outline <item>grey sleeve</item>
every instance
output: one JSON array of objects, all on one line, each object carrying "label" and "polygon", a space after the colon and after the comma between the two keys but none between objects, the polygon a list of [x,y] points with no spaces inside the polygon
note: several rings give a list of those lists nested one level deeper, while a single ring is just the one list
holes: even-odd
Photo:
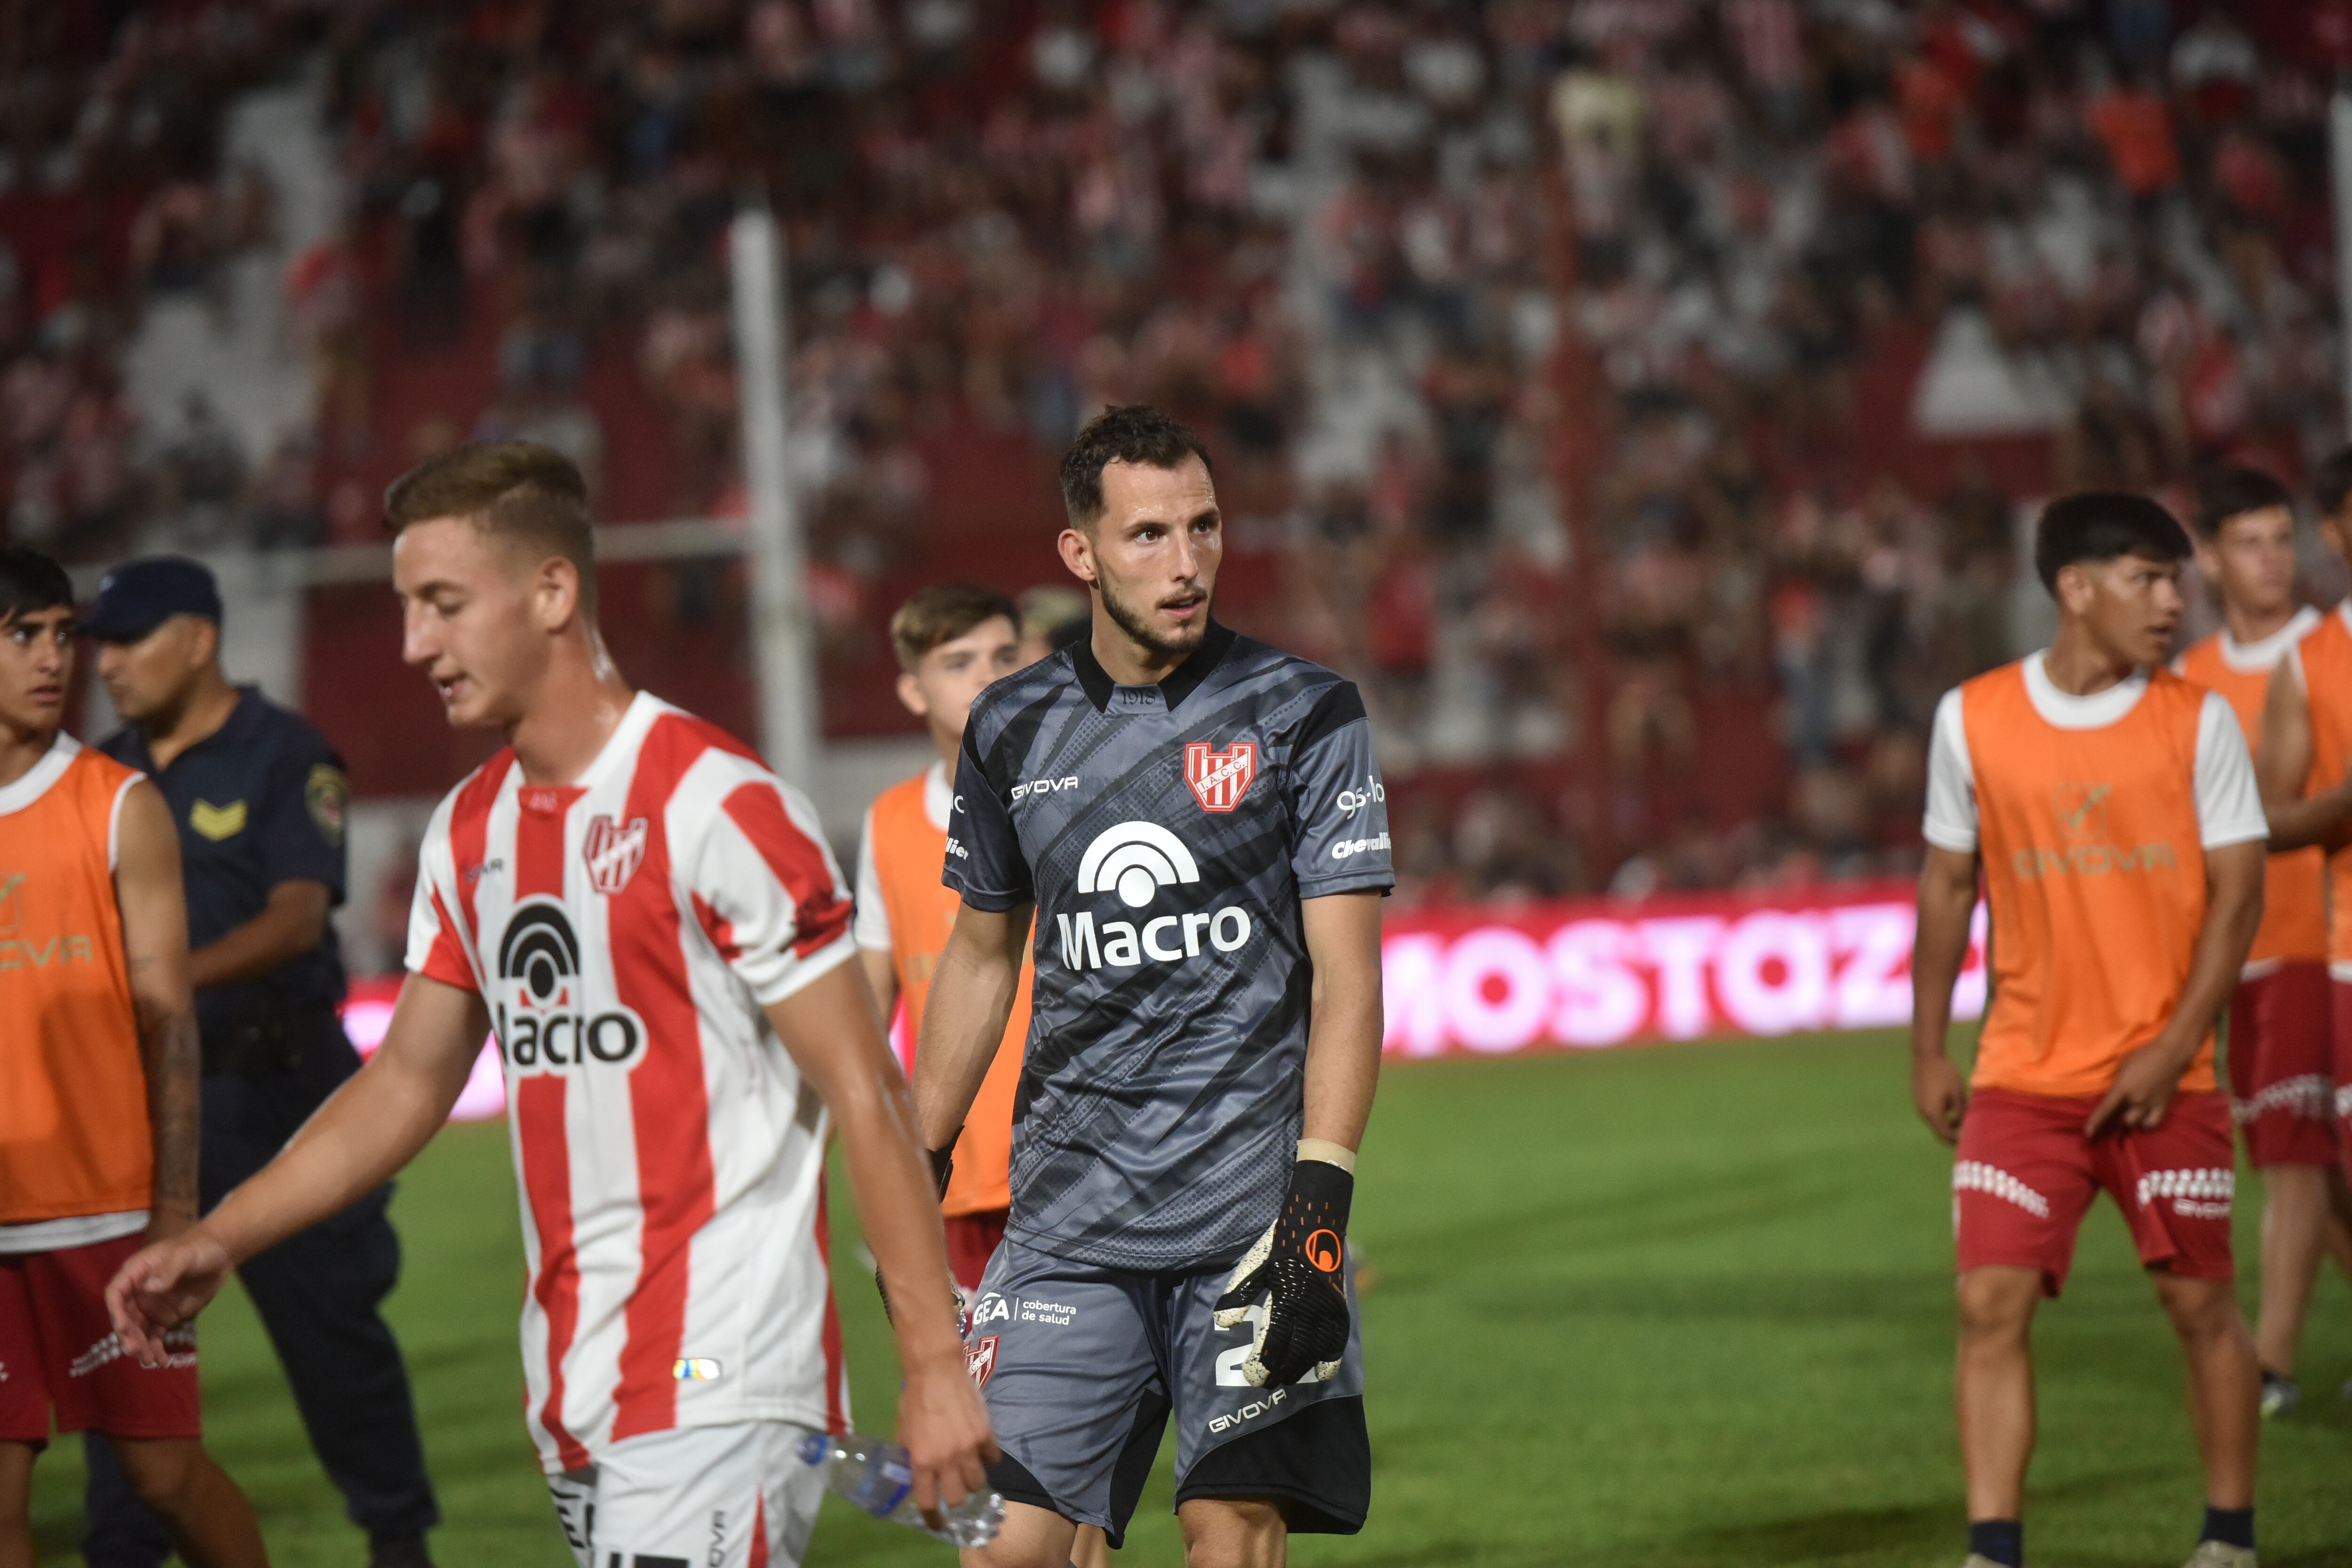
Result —
[{"label": "grey sleeve", "polygon": [[1302,899],[1353,890],[1392,889],[1394,881],[1385,794],[1362,701],[1353,684],[1341,682],[1326,692],[1308,713],[1293,740],[1288,773],[1292,813],[1297,830],[1293,864]]},{"label": "grey sleeve", "polygon": [[1009,806],[988,776],[977,745],[978,721],[967,722],[959,757],[941,880],[974,909],[999,913],[1034,898],[1031,874],[1013,825]]}]

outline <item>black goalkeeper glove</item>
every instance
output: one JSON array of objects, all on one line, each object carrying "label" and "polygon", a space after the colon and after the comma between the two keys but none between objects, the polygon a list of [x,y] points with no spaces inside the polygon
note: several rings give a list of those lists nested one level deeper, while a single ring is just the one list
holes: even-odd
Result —
[{"label": "black goalkeeper glove", "polygon": [[1352,1174],[1336,1164],[1314,1158],[1295,1163],[1283,1210],[1236,1268],[1224,1294],[1215,1301],[1214,1323],[1222,1331],[1241,1327],[1258,1300],[1265,1300],[1251,1351],[1241,1370],[1251,1386],[1286,1386],[1313,1376],[1320,1381],[1334,1374],[1349,1342],[1350,1317],[1344,1284],[1344,1242],[1353,1184]]}]

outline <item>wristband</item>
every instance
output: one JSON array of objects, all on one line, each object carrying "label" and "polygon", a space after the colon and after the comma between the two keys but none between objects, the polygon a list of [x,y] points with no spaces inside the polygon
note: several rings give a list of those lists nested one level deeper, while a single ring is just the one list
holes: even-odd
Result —
[{"label": "wristband", "polygon": [[1298,1142],[1297,1158],[1300,1161],[1318,1161],[1336,1165],[1352,1175],[1356,1167],[1357,1152],[1333,1141],[1303,1138]]},{"label": "wristband", "polygon": [[1272,1251],[1274,1257],[1301,1256],[1336,1289],[1344,1289],[1342,1273],[1345,1258],[1345,1241],[1354,1179],[1349,1171],[1323,1159],[1303,1158],[1294,1164],[1283,1210],[1275,1226]]}]

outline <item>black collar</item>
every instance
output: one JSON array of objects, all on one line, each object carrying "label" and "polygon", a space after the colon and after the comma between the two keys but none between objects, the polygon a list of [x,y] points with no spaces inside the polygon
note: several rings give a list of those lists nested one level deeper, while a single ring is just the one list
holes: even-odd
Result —
[{"label": "black collar", "polygon": [[[1237,639],[1238,635],[1213,619],[1199,647],[1172,672],[1157,685],[1171,713],[1204,680]],[[1072,660],[1081,687],[1099,713],[1108,710],[1117,685],[1092,653],[1090,635],[1072,645]]]}]

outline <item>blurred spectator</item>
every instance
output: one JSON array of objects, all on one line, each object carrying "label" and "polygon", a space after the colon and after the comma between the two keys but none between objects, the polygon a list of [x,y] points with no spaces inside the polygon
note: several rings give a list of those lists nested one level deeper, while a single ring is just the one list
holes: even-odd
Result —
[{"label": "blurred spectator", "polygon": [[[311,26],[299,8],[212,26],[141,9],[99,46],[40,45],[63,94],[29,95],[1,161],[18,191],[70,192],[69,208],[0,205],[0,460],[10,533],[91,557],[143,525],[236,528],[272,543],[372,539],[371,498],[392,471],[467,432],[528,435],[563,448],[647,514],[739,516],[744,509],[726,234],[740,198],[756,191],[780,217],[791,259],[790,449],[830,670],[882,657],[872,617],[929,559],[973,490],[1030,485],[1077,423],[1110,401],[1163,403],[1210,436],[1229,527],[1225,615],[1356,677],[1380,721],[1408,891],[1517,896],[1900,872],[1916,841],[1918,733],[1941,689],[2023,650],[2035,595],[2016,550],[2020,517],[2056,487],[2164,487],[2205,456],[2252,457],[2294,478],[2341,431],[2319,53],[2296,6],[1762,1],[979,6],[968,0],[725,0],[645,8],[600,1],[562,9],[458,4]],[[350,223],[285,277],[317,420],[242,477],[194,407],[175,432],[138,432],[115,358],[142,297],[218,287],[223,259],[268,224],[242,174],[218,178],[223,105],[316,50]],[[666,615],[709,620],[720,574],[665,575]]]}]

